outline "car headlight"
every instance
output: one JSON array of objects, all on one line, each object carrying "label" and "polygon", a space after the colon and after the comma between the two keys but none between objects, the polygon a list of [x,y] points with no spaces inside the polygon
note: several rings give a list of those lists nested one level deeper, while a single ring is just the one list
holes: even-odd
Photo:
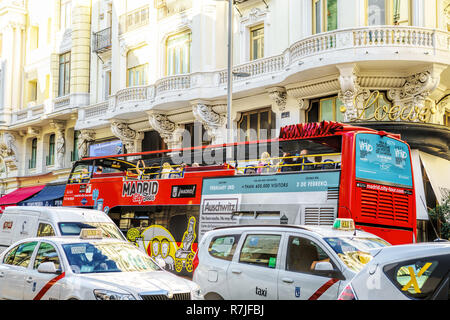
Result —
[{"label": "car headlight", "polygon": [[202,291],[200,288],[201,287],[196,286],[198,287],[195,287],[195,288],[191,290],[191,295],[192,299],[197,300],[203,300],[204,298]]},{"label": "car headlight", "polygon": [[120,293],[112,291],[106,290],[105,290],[98,289],[94,290],[94,295],[97,300],[135,300],[134,296],[130,294]]}]

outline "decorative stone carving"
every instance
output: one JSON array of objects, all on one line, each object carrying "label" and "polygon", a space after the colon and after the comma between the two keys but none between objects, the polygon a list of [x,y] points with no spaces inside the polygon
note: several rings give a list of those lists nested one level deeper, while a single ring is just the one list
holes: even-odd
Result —
[{"label": "decorative stone carving", "polygon": [[421,72],[408,77],[403,87],[401,88],[388,90],[387,94],[389,98],[398,104],[404,103],[405,104],[409,104],[413,103],[421,108],[424,104],[426,99],[429,95],[438,85],[440,80],[440,76],[438,75],[433,76],[431,71],[424,71],[426,72]]},{"label": "decorative stone carving", "polygon": [[85,129],[80,131],[78,138],[78,154],[80,158],[82,158],[88,156],[88,149],[90,144],[94,141],[95,141],[95,132],[96,131],[92,130]]},{"label": "decorative stone carving", "polygon": [[209,136],[214,140],[218,139],[221,134],[221,130],[225,129],[226,117],[215,112],[212,107],[201,103],[197,103],[192,106],[193,113],[195,118],[202,123],[207,131]]},{"label": "decorative stone carving", "polygon": [[340,72],[339,81],[341,89],[338,96],[340,100],[345,104],[343,110],[338,110],[344,113],[344,121],[348,122],[357,119],[357,106],[354,104],[355,98],[360,90],[357,77],[355,65],[343,65],[345,66],[338,65],[337,67]]},{"label": "decorative stone carving", "polygon": [[167,145],[171,147],[173,144],[177,143],[180,137],[179,126],[174,123],[175,122],[170,121],[166,115],[162,114],[152,111],[148,112],[149,118],[149,122],[152,128],[158,132]]},{"label": "decorative stone carving", "polygon": [[40,132],[41,134],[40,128],[32,127],[28,127],[27,130],[26,134],[28,134],[30,136],[36,137],[40,135]]},{"label": "decorative stone carving", "polygon": [[56,168],[64,168],[64,159],[66,150],[65,133],[65,128],[66,124],[65,121],[55,121],[50,125],[53,125],[56,129]]},{"label": "decorative stone carving", "polygon": [[136,131],[130,128],[129,127],[127,123],[117,121],[113,121],[111,124],[111,130],[115,136],[122,140],[131,140],[136,139],[137,133]]},{"label": "decorative stone carving", "polygon": [[15,135],[9,132],[3,132],[2,139],[0,143],[0,157],[2,158],[5,165],[8,171],[14,171],[18,169],[18,162],[17,158],[18,154],[17,144]]},{"label": "decorative stone carving", "polygon": [[286,107],[287,99],[287,93],[285,88],[283,87],[274,87],[267,90],[269,96],[278,108],[280,112],[284,111]]},{"label": "decorative stone carving", "polygon": [[142,140],[142,135],[135,130],[131,129],[127,123],[113,120],[111,124],[111,130],[113,134],[121,140],[125,147],[127,153],[139,152],[138,140]]},{"label": "decorative stone carving", "polygon": [[306,111],[309,109],[310,103],[309,105],[309,100],[301,98],[298,98],[297,100],[299,109],[302,111]]}]

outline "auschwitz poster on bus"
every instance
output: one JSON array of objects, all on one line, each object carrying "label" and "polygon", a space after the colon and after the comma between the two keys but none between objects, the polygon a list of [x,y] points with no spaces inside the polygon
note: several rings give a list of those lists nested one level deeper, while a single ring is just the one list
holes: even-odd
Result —
[{"label": "auschwitz poster on bus", "polygon": [[329,202],[328,197],[330,190],[335,190],[339,187],[340,171],[330,171],[328,172],[306,172],[290,174],[263,176],[239,176],[207,179],[203,182],[199,230],[200,238],[206,232],[216,227],[234,225],[240,223],[239,215],[244,211],[252,210],[257,211],[277,210],[281,213],[277,218],[278,223],[284,212],[295,210],[296,215],[301,204],[325,204]]}]

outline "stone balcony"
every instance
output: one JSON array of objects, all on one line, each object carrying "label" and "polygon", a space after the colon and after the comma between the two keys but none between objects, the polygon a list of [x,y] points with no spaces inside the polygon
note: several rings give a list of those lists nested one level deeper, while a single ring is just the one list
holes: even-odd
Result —
[{"label": "stone balcony", "polygon": [[[333,73],[337,74],[335,81],[339,75],[338,64],[359,64],[367,66],[376,66],[379,74],[391,74],[397,67],[405,69],[434,64],[450,65],[450,33],[441,30],[413,27],[387,26],[377,26],[338,30],[311,36],[294,43],[281,54],[238,65],[233,68],[233,74],[248,73],[247,77],[233,76],[233,94],[237,97],[265,92],[267,88],[278,86],[288,86],[295,83],[313,81],[322,77],[329,77]],[[145,116],[145,112],[152,109],[168,111],[189,105],[189,101],[198,99],[211,100],[226,100],[227,70],[218,70],[213,72],[199,72],[162,78],[152,85],[122,89],[109,98],[107,113],[104,104],[91,105],[84,108],[84,112],[80,112],[77,126],[81,129],[108,123],[108,119],[116,118],[131,119]],[[390,84],[384,86],[402,85],[404,81],[391,77]],[[383,75],[376,81],[381,82],[388,78]]]},{"label": "stone balcony", "polygon": [[70,118],[71,114],[77,111],[79,107],[89,105],[89,94],[79,93],[74,93],[52,99],[45,100],[42,104],[36,105],[33,103],[27,105],[27,108],[12,113],[11,118],[10,128],[14,130],[17,129],[21,129],[30,125],[34,125],[41,126],[41,120],[57,118]]}]

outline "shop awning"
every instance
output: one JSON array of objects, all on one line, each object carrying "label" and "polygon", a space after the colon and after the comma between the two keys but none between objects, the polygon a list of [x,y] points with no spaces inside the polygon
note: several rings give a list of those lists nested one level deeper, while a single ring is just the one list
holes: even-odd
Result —
[{"label": "shop awning", "polygon": [[42,190],[45,186],[46,185],[39,185],[41,186],[26,187],[20,188],[12,192],[11,192],[0,198],[0,206],[16,205],[18,203],[31,197]]},{"label": "shop awning", "polygon": [[19,203],[18,206],[61,206],[64,195],[66,184],[56,184],[52,185],[47,185],[38,193],[32,197],[26,200]]},{"label": "shop awning", "polygon": [[427,175],[436,197],[441,206],[450,193],[450,161],[436,156],[431,155],[427,153],[420,151],[420,157],[424,167]]}]

